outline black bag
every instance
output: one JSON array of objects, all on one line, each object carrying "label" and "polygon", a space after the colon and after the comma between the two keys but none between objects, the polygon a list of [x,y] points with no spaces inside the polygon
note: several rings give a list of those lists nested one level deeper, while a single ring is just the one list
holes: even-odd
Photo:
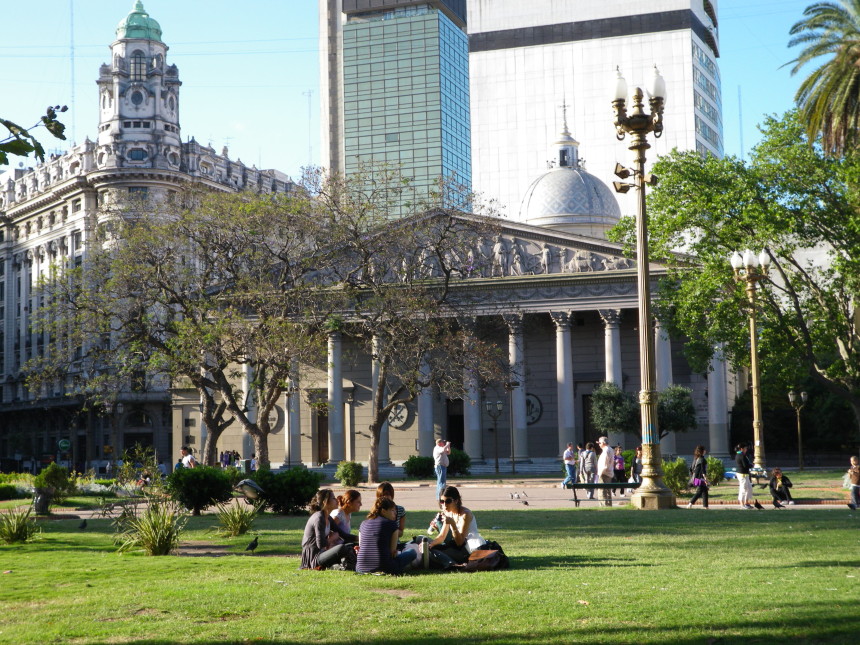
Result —
[{"label": "black bag", "polygon": [[446,570],[451,568],[456,563],[453,559],[439,549],[434,548],[429,550],[429,563],[431,569],[437,569]]}]

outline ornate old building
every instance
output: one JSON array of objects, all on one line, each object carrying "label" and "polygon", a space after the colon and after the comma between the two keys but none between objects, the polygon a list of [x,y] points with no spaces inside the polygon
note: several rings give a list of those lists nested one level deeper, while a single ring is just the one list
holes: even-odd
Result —
[{"label": "ornate old building", "polygon": [[132,11],[118,24],[108,63],[101,65],[97,81],[99,108],[98,136],[31,168],[14,168],[0,174],[0,428],[0,455],[4,467],[36,467],[38,462],[54,458],[81,466],[88,464],[102,465],[135,442],[153,446],[166,461],[170,459],[172,435],[169,383],[158,377],[142,379],[135,389],[118,393],[112,410],[83,411],[81,400],[74,396],[75,379],[87,377],[85,369],[45,392],[28,392],[22,371],[26,361],[44,351],[48,338],[31,330],[31,315],[42,303],[37,284],[52,266],[74,266],[85,262],[89,246],[100,221],[99,207],[107,201],[128,197],[167,200],[184,186],[195,185],[214,190],[290,191],[292,185],[289,177],[275,170],[259,170],[230,159],[226,147],[221,154],[191,138],[182,142],[180,119],[180,81],[177,67],[169,63],[160,25],[146,13],[141,0],[136,1]]}]

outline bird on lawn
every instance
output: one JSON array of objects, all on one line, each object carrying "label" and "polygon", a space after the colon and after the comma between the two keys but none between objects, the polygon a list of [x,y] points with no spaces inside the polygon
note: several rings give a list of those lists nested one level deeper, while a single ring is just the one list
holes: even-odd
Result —
[{"label": "bird on lawn", "polygon": [[754,505],[756,509],[760,510],[764,510],[764,507],[757,501],[759,500],[754,500]]},{"label": "bird on lawn", "polygon": [[78,529],[83,530],[87,528],[87,519],[83,519],[80,523],[79,522]]},{"label": "bird on lawn", "polygon": [[518,493],[514,493],[513,495],[514,499],[520,499],[520,494]]},{"label": "bird on lawn", "polygon": [[522,500],[521,503],[526,506],[529,506],[529,502],[524,500]]},{"label": "bird on lawn", "polygon": [[522,496],[524,497],[528,497],[527,493],[524,491],[522,491]]},{"label": "bird on lawn", "polygon": [[785,506],[779,503],[781,502],[774,500],[773,505],[775,509],[781,509],[785,508]]},{"label": "bird on lawn", "polygon": [[510,498],[513,499],[514,499],[514,493],[511,492],[510,494]]},{"label": "bird on lawn", "polygon": [[250,551],[253,553],[256,549],[258,545],[258,536],[255,536],[254,540],[251,541],[247,546],[245,550],[246,551]]}]

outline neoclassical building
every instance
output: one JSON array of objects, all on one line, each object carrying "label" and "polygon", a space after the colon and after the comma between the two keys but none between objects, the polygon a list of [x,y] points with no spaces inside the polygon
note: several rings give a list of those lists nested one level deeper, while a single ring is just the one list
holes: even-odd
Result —
[{"label": "neoclassical building", "polygon": [[[509,392],[500,386],[482,391],[473,383],[466,382],[467,397],[453,400],[427,389],[413,401],[394,410],[380,440],[380,462],[398,464],[413,454],[430,455],[436,438],[447,438],[488,469],[498,453],[501,462],[532,462],[538,469],[553,470],[566,442],[597,439],[589,414],[592,389],[606,380],[634,393],[640,389],[637,323],[636,261],[625,255],[620,245],[608,242],[602,234],[619,220],[619,207],[610,189],[580,165],[578,145],[565,127],[553,146],[554,166],[534,179],[522,202],[521,222],[499,220],[499,232],[474,249],[482,268],[456,286],[468,296],[477,327],[507,350],[512,372],[520,376]],[[272,464],[333,465],[344,459],[367,462],[374,361],[343,332],[329,334],[327,371],[306,370],[271,419],[276,432],[268,438]],[[728,456],[728,412],[735,393],[737,377],[727,371],[725,363],[716,359],[709,374],[694,373],[682,355],[683,343],[658,330],[656,352],[659,389],[675,383],[692,389],[698,416],[698,428],[688,434],[664,438],[663,454],[689,454],[698,443],[706,444],[713,455]],[[183,428],[185,443],[202,444],[206,432],[200,429],[197,396],[190,392],[174,399],[174,437]],[[219,449],[237,450],[248,456],[252,448],[237,426],[223,433]],[[502,412],[495,421],[489,416],[484,402],[502,401]],[[629,448],[641,442],[636,435],[611,437]],[[655,280],[664,273],[664,267],[652,263],[651,270]]]},{"label": "neoclassical building", "polygon": [[[177,66],[169,64],[160,26],[137,0],[131,12],[118,24],[109,62],[101,65],[97,81],[99,108],[98,136],[31,168],[14,168],[0,174],[0,416],[0,469],[34,465],[51,457],[79,465],[101,463],[137,442],[154,446],[166,462],[171,457],[172,433],[169,383],[158,377],[143,378],[134,389],[118,393],[114,410],[83,412],[81,401],[74,396],[75,378],[86,378],[85,369],[44,392],[28,392],[22,371],[25,362],[43,351],[49,339],[31,331],[31,314],[42,304],[36,284],[51,266],[75,266],[86,261],[88,247],[100,222],[100,205],[130,197],[166,201],[189,184],[222,191],[286,192],[293,186],[288,176],[275,170],[261,170],[230,159],[226,147],[221,154],[191,138],[183,143],[180,122],[180,82]],[[62,439],[70,443],[67,451],[57,444]]]}]

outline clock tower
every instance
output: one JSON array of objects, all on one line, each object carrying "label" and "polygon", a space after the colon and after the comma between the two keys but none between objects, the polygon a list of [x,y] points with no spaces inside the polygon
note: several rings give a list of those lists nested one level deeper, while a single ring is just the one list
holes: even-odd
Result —
[{"label": "clock tower", "polygon": [[101,65],[98,82],[100,107],[98,142],[96,165],[98,169],[117,168],[155,168],[169,170],[180,170],[182,154],[179,120],[179,82],[177,66],[166,63],[167,47],[161,39],[162,33],[159,23],[148,15],[141,0],[136,0],[133,9],[117,26],[116,39],[111,46],[111,63]]}]

